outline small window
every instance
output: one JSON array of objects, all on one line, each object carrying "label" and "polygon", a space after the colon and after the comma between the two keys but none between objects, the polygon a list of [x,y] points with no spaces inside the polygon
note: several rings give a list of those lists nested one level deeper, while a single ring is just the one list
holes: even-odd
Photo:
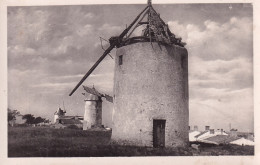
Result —
[{"label": "small window", "polygon": [[119,58],[119,65],[122,65],[123,63],[123,55],[120,55]]}]

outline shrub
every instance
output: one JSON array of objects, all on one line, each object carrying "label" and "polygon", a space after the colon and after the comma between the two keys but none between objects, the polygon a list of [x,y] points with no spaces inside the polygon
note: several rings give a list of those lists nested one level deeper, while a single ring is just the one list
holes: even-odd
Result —
[{"label": "shrub", "polygon": [[70,125],[65,128],[72,129],[80,129],[75,125]]}]

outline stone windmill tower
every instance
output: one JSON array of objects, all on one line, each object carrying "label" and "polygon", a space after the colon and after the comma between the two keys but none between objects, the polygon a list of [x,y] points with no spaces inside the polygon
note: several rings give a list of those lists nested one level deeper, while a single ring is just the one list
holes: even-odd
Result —
[{"label": "stone windmill tower", "polygon": [[86,92],[82,94],[86,96],[85,100],[85,110],[83,124],[83,130],[86,130],[91,128],[100,127],[102,126],[102,97],[103,97],[108,101],[112,103],[113,103],[113,97],[110,96],[106,94],[103,94],[97,91],[94,87],[93,85],[93,88],[86,87],[88,86],[83,86],[83,87]]},{"label": "stone windmill tower", "polygon": [[[143,146],[168,147],[185,146],[188,142],[188,121],[189,117],[188,102],[189,98],[188,93],[188,55],[187,51],[184,47],[185,43],[181,42],[181,38],[176,38],[165,23],[151,5],[151,1],[149,0],[148,4],[145,8],[127,28],[118,36],[109,38],[110,46],[76,86],[70,94],[71,96],[75,91],[93,71],[98,65],[115,46],[117,48],[115,61],[114,82],[114,103],[113,116],[112,139],[117,142],[122,144]],[[133,37],[132,34],[139,26],[144,27],[142,35]]]}]

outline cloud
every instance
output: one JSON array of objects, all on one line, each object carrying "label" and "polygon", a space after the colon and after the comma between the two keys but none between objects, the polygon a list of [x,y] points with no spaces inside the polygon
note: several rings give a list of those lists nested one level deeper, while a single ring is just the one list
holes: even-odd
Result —
[{"label": "cloud", "polygon": [[182,37],[184,42],[187,42],[187,47],[189,54],[189,82],[190,104],[190,125],[199,125],[201,129],[206,125],[210,125],[216,128],[221,128],[228,129],[229,122],[233,123],[233,126],[241,130],[245,130],[249,128],[253,129],[253,76],[252,27],[252,19],[247,17],[238,18],[233,17],[223,24],[215,21],[209,20],[204,21],[203,26],[199,26],[195,24],[182,24],[177,21],[169,21],[168,23],[171,30],[173,32],[178,36]]},{"label": "cloud", "polygon": [[12,54],[12,56],[16,56],[14,57],[19,58],[19,56],[24,56],[22,57],[29,55],[29,56],[33,55],[37,55],[37,53],[35,49],[28,47],[24,47],[21,45],[17,45],[15,46],[9,46],[8,49],[9,54]]},{"label": "cloud", "polygon": [[[252,42],[252,19],[245,17],[238,19],[236,17],[232,17],[229,21],[222,24],[209,20],[204,21],[204,29],[197,25],[193,24],[182,24],[177,21],[169,21],[168,23],[171,30],[178,36],[183,37],[183,40],[187,42],[187,47],[189,54],[189,71],[190,95],[191,99],[200,99],[202,100],[212,98],[217,92],[226,93],[223,91],[232,91],[252,87],[253,85]],[[209,91],[203,93],[200,91]],[[252,99],[252,95],[248,97]]]},{"label": "cloud", "polygon": [[67,88],[65,87],[70,86],[73,84],[71,83],[41,83],[43,84],[32,85],[32,87],[37,87],[52,88],[56,88],[54,89],[61,88]]},{"label": "cloud", "polygon": [[12,10],[15,8],[11,7],[9,8],[8,9],[8,44],[12,45],[13,44],[24,45],[25,47],[29,45],[33,46],[35,42],[39,40],[40,39],[44,38],[45,33],[48,31],[48,27],[47,23],[48,19],[50,13],[46,12],[47,11],[38,10],[32,11],[29,15],[23,8],[19,8],[16,10]]},{"label": "cloud", "polygon": [[214,60],[218,59],[227,60],[231,60],[238,57],[252,58],[252,53],[253,55],[252,49],[253,41],[252,32],[253,34],[252,27],[252,18],[245,17],[241,18],[232,17],[229,21],[223,24],[209,20],[204,21],[204,29],[200,28],[198,25],[190,24],[185,25],[181,24],[177,21],[168,21],[169,27],[177,36],[181,36],[186,43],[187,41],[187,47],[190,51],[190,56],[194,56],[202,58],[205,60]]},{"label": "cloud", "polygon": [[84,76],[84,74],[75,74],[77,75],[72,74],[74,75],[70,75],[58,76],[52,76],[48,78],[53,79],[63,80],[70,79],[80,78]]},{"label": "cloud", "polygon": [[[108,39],[112,36],[119,35],[125,28],[125,23],[135,18],[135,12],[140,10],[138,5],[128,6],[91,6],[86,6],[8,7],[8,89],[9,105],[13,105],[17,108],[36,115],[43,113],[51,117],[58,106],[64,100],[72,114],[80,114],[84,112],[84,99],[81,93],[85,91],[80,87],[73,96],[69,97],[69,93],[104,52],[99,45],[100,43],[99,36]],[[167,5],[167,17],[171,19],[176,18],[184,18],[180,21],[167,21],[171,31],[186,42],[189,55],[189,81],[190,103],[190,118],[191,124],[204,124],[208,123],[217,127],[224,127],[225,122],[244,123],[237,126],[244,129],[252,128],[253,104],[253,80],[252,19],[248,13],[244,14],[240,12],[226,16],[219,12],[224,10],[221,4],[216,12],[217,16],[208,11],[210,16],[205,17],[205,13],[201,13],[197,20],[188,14],[182,15],[184,8],[179,13],[179,17],[173,17],[172,7]],[[115,62],[110,57],[106,57],[83,84],[89,86],[94,85],[101,92],[113,95],[113,75]],[[201,7],[205,12],[208,6],[200,5],[195,6],[190,5],[187,9],[193,14],[199,12]],[[111,13],[112,9],[125,14]],[[123,13],[129,8],[131,14]],[[142,31],[139,27],[134,35]],[[213,10],[216,5],[212,5],[209,10]],[[104,41],[104,48],[109,45]],[[114,56],[115,52],[113,50],[110,55]],[[244,114],[237,117],[233,117],[238,114]],[[233,11],[238,7],[233,6]]]},{"label": "cloud", "polygon": [[245,88],[254,86],[253,85],[253,73],[252,62],[249,58],[248,60],[240,57],[229,61],[220,60],[210,61],[206,61],[200,58],[195,57],[191,57],[190,60],[189,67],[191,68],[189,71],[189,75],[191,80],[190,83],[191,87],[198,88],[196,87],[201,87],[205,88],[209,87],[220,88],[225,88],[232,89],[232,90]]},{"label": "cloud", "polygon": [[89,24],[87,24],[82,28],[81,28],[78,30],[77,31],[78,36],[85,36],[89,34],[93,31],[93,26]]},{"label": "cloud", "polygon": [[222,128],[227,130],[230,122],[234,128],[238,128],[240,130],[248,130],[248,128],[251,128],[250,131],[253,131],[253,99],[252,101],[253,89],[251,88],[247,88],[242,90],[230,92],[230,91],[211,89],[211,91],[201,91],[200,95],[201,94],[212,95],[208,99],[201,101],[195,99],[190,101],[190,125],[199,125],[202,129],[205,125],[209,125],[215,127],[215,129]]},{"label": "cloud", "polygon": [[94,16],[94,14],[92,13],[87,13],[83,16],[86,18],[93,18]]},{"label": "cloud", "polygon": [[106,39],[108,39],[113,36],[117,36],[121,34],[121,32],[125,29],[123,28],[125,27],[121,26],[112,25],[108,23],[104,23],[101,27],[98,28],[98,34],[102,35],[100,36]]}]

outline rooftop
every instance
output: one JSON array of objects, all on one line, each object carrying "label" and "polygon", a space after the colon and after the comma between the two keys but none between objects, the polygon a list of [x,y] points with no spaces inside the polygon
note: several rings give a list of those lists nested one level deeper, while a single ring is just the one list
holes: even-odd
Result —
[{"label": "rooftop", "polygon": [[62,125],[63,124],[81,124],[83,123],[79,121],[81,120],[75,119],[60,119]]}]

